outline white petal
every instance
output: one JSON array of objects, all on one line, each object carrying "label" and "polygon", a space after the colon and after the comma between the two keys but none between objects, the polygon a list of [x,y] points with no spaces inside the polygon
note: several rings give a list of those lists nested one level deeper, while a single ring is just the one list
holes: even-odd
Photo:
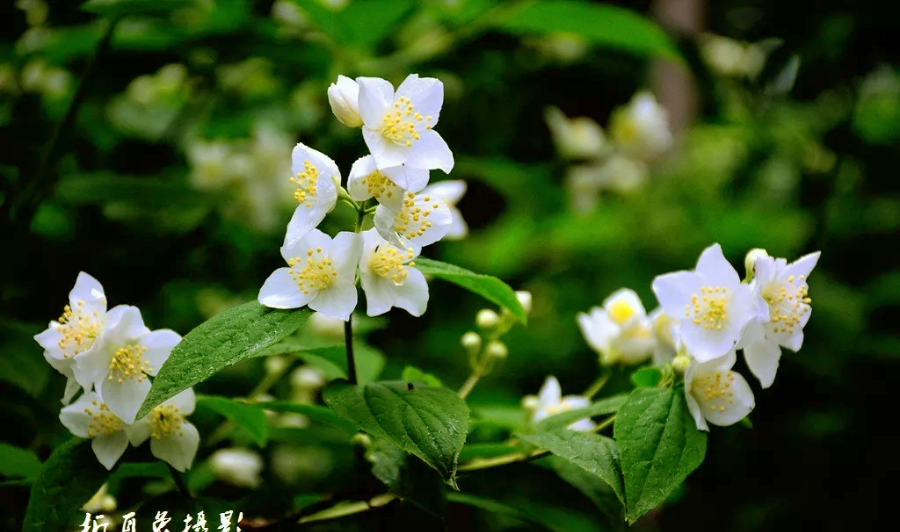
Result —
[{"label": "white petal", "polygon": [[438,133],[433,130],[425,130],[420,133],[420,138],[412,143],[405,161],[406,166],[411,168],[430,169],[440,169],[446,173],[450,173],[454,165],[454,160],[453,155],[447,144]]},{"label": "white petal", "polygon": [[103,288],[97,280],[85,272],[80,272],[76,280],[76,283],[69,295],[70,304],[77,304],[78,301],[84,301],[91,311],[98,311],[101,315],[106,312],[107,302]]},{"label": "white petal", "polygon": [[396,93],[397,97],[404,96],[410,99],[415,111],[424,116],[431,116],[432,120],[429,122],[432,126],[438,123],[439,115],[443,102],[444,94],[442,82],[435,78],[420,78],[415,74],[410,74],[397,89]]},{"label": "white petal", "polygon": [[115,464],[124,453],[128,445],[128,438],[124,432],[120,431],[109,435],[100,435],[93,439],[92,444],[92,448],[100,463],[110,471]]},{"label": "white petal", "polygon": [[538,395],[540,409],[545,409],[548,407],[559,405],[561,401],[561,388],[557,379],[553,376],[548,376]]},{"label": "white petal", "polygon": [[58,344],[63,337],[63,335],[58,329],[59,323],[55,321],[52,321],[47,329],[40,333],[34,336],[35,341],[43,348],[54,358],[60,359],[64,359],[64,351],[60,349]]},{"label": "white petal", "polygon": [[380,169],[394,167],[402,165],[406,162],[409,150],[405,145],[397,144],[385,137],[382,133],[380,129],[375,129],[363,128],[363,135],[365,142],[376,162],[376,166]]},{"label": "white petal", "polygon": [[776,342],[763,340],[746,346],[743,350],[747,365],[751,371],[759,380],[763,389],[768,388],[774,382],[781,354],[781,350],[779,346]]},{"label": "white petal", "polygon": [[101,401],[95,392],[88,392],[83,395],[76,401],[70,405],[62,408],[59,417],[62,424],[74,435],[83,438],[89,438],[88,431],[89,427],[93,422],[93,417],[84,412],[86,408],[92,408],[93,401]]},{"label": "white petal", "polygon": [[347,190],[352,199],[359,201],[364,201],[371,198],[373,194],[370,194],[367,186],[362,183],[362,180],[372,173],[376,171],[375,158],[371,155],[367,155],[354,162],[348,175]]},{"label": "white petal", "polygon": [[588,407],[591,403],[590,399],[580,396],[567,396],[562,398],[561,403],[562,405],[567,406],[570,410],[574,410]]},{"label": "white petal", "polygon": [[88,351],[75,356],[72,363],[71,368],[73,375],[77,382],[88,389],[93,383],[106,378],[109,372],[109,367],[112,361],[116,349],[126,346],[127,342],[119,344],[115,344],[111,345],[104,342],[105,345],[94,348]]},{"label": "white petal", "polygon": [[407,267],[407,276],[403,284],[394,286],[393,306],[404,309],[414,316],[419,317],[425,312],[429,298],[428,286],[424,276],[420,271],[413,267]]},{"label": "white petal", "polygon": [[583,419],[575,422],[566,427],[570,430],[586,432],[591,432],[596,428],[596,424],[589,419]]},{"label": "white petal", "polygon": [[316,167],[319,173],[319,180],[333,182],[332,179],[336,178],[340,179],[340,172],[335,162],[328,156],[299,142],[292,150],[292,171],[294,175],[305,171],[305,163],[307,162]]},{"label": "white petal", "polygon": [[144,324],[138,307],[124,305],[118,305],[109,311],[107,315],[102,336],[97,340],[105,346],[119,346],[115,349],[134,342],[138,338],[145,334],[151,331]]},{"label": "white petal", "polygon": [[719,244],[714,244],[703,251],[698,261],[696,268],[696,273],[702,276],[705,282],[712,284],[713,286],[734,287],[740,285],[740,279],[735,269],[725,258]]},{"label": "white petal", "polygon": [[619,334],[620,328],[609,318],[604,310],[598,307],[591,308],[590,314],[579,313],[577,317],[579,326],[584,337],[589,346],[595,350],[599,354],[606,354],[609,350],[612,339]]},{"label": "white petal", "polygon": [[447,180],[431,184],[422,190],[422,194],[430,194],[438,196],[451,206],[457,204],[462,198],[466,191],[467,187],[466,182],[462,180]]},{"label": "white petal", "polygon": [[174,406],[178,409],[180,413],[187,416],[193,413],[196,405],[196,396],[192,388],[187,388],[162,404]]},{"label": "white petal", "polygon": [[719,358],[735,348],[739,335],[728,329],[717,330],[704,328],[689,321],[684,321],[681,328],[681,339],[690,354],[699,362],[704,362]]},{"label": "white petal", "polygon": [[689,393],[687,388],[685,388],[686,395],[685,396],[687,405],[690,412],[695,421],[696,426],[698,430],[709,431],[709,428],[697,402],[691,394]]},{"label": "white petal", "polygon": [[288,262],[293,258],[302,258],[307,256],[307,249],[314,248],[330,249],[332,239],[325,233],[317,229],[312,229],[300,239],[291,239],[286,237],[284,244],[280,249],[280,253],[285,261]]},{"label": "white petal", "polygon": [[186,422],[182,425],[180,433],[176,433],[167,438],[157,439],[151,440],[151,451],[154,456],[159,459],[165,461],[178,471],[183,472],[191,467],[199,445],[199,434],[197,430],[191,423]]},{"label": "white petal", "polygon": [[683,316],[686,307],[691,301],[691,296],[699,292],[701,280],[694,272],[684,271],[679,271],[658,276],[653,280],[652,289],[664,311],[671,316],[678,318]]},{"label": "white petal", "polygon": [[789,336],[785,339],[780,339],[779,344],[795,352],[800,350],[803,342],[804,336],[802,330],[793,335]]},{"label": "white petal", "polygon": [[[623,288],[614,292],[603,301],[603,307],[614,321],[618,323],[623,324],[630,320],[646,318],[646,311],[639,297],[633,290],[627,288]],[[627,317],[623,320],[617,319],[617,314],[623,314],[618,318]]]},{"label": "white petal", "polygon": [[68,377],[63,397],[61,401],[64,406],[70,403],[72,399],[78,391],[84,389],[77,381],[74,377]]},{"label": "white petal", "polygon": [[137,412],[149,393],[152,384],[147,379],[139,380],[135,378],[124,379],[121,383],[116,378],[112,380],[106,379],[95,384],[100,396],[112,412],[119,417],[127,424],[133,423]]},{"label": "white petal", "polygon": [[404,243],[393,229],[394,220],[396,213],[393,211],[379,204],[376,209],[373,219],[373,224],[375,229],[381,237],[391,244],[401,249],[405,248]]},{"label": "white petal", "polygon": [[789,276],[791,275],[808,277],[813,269],[816,265],[821,253],[819,252],[815,252],[804,256],[787,266],[784,273]]},{"label": "white petal", "polygon": [[55,370],[68,377],[73,377],[74,375],[73,367],[75,362],[73,357],[66,358],[60,357],[58,358],[53,356],[53,352],[46,350],[44,353],[44,358]]},{"label": "white petal", "polygon": [[468,233],[468,227],[459,210],[455,207],[451,206],[450,209],[452,220],[444,239],[447,240],[459,240],[465,238]]},{"label": "white petal", "polygon": [[365,294],[367,306],[367,315],[372,316],[377,316],[386,313],[392,308],[394,303],[393,282],[382,278],[372,273],[371,270],[361,270],[361,284]]},{"label": "white petal", "polygon": [[172,350],[181,340],[181,336],[171,330],[165,329],[153,331],[139,339],[138,343],[146,348],[144,353],[142,359],[148,362],[151,368],[149,374],[155,376],[170,355]]},{"label": "white petal", "polygon": [[259,304],[272,308],[287,309],[304,307],[314,295],[314,293],[304,294],[299,288],[298,284],[291,278],[290,268],[278,268],[265,282],[258,295]]},{"label": "white petal", "polygon": [[303,204],[297,206],[287,226],[286,235],[286,241],[291,242],[301,239],[318,225],[325,217],[327,213],[315,208],[317,205],[310,207]]},{"label": "white petal", "polygon": [[380,129],[383,122],[384,116],[390,109],[394,99],[394,90],[392,85],[387,81],[381,78],[359,77],[356,80],[359,87],[359,111],[366,127],[376,129]]},{"label": "white petal", "polygon": [[356,287],[352,285],[352,279],[349,283],[337,282],[328,288],[320,291],[317,294],[309,303],[310,308],[328,317],[339,319],[344,321],[348,321],[351,313],[356,307],[358,296]]},{"label": "white petal", "polygon": [[404,166],[405,178],[406,182],[404,187],[400,182],[396,181],[401,187],[410,192],[417,193],[424,189],[428,183],[429,179],[429,169],[413,168]]},{"label": "white petal", "polygon": [[745,417],[753,410],[755,403],[752,391],[744,378],[739,374],[735,372],[729,372],[734,378],[731,384],[731,389],[733,393],[733,403],[720,402],[720,406],[724,407],[724,411],[701,406],[702,411],[709,422],[719,426],[729,426],[739,421]]},{"label": "white petal", "polygon": [[362,238],[359,234],[348,232],[339,232],[331,243],[329,257],[338,275],[338,279],[343,279],[348,278],[352,284],[362,251],[363,242]]},{"label": "white petal", "polygon": [[150,437],[151,431],[150,426],[147,422],[147,417],[137,421],[132,425],[126,425],[124,429],[127,436],[131,444],[136,447],[140,445]]}]

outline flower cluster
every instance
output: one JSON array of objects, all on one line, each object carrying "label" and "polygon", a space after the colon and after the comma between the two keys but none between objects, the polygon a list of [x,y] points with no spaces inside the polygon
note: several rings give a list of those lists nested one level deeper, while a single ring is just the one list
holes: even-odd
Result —
[{"label": "flower cluster", "polygon": [[[45,350],[44,356],[51,366],[68,378],[60,420],[75,436],[92,439],[92,447],[98,459],[107,469],[111,469],[125,451],[129,442],[136,447],[149,438],[152,454],[181,471],[190,467],[199,445],[199,435],[195,427],[184,418],[194,411],[195,398],[192,390],[188,389],[154,409],[144,418],[136,419],[136,415],[151,389],[150,377],[155,376],[181,338],[177,333],[167,329],[152,331],[145,326],[138,307],[120,305],[107,310],[107,301],[102,285],[88,274],[80,272],[59,321],[50,322],[49,328],[34,337]],[[80,389],[84,392],[76,401],[71,402]]]},{"label": "flower cluster", "polygon": [[681,271],[658,276],[651,285],[661,306],[648,317],[636,293],[627,289],[618,290],[587,314],[579,314],[578,322],[588,344],[599,353],[602,365],[643,363],[652,356],[655,365],[666,365],[684,374],[686,401],[699,429],[708,430],[707,422],[722,426],[731,425],[744,418],[755,406],[753,394],[745,379],[733,370],[737,351],[742,349],[747,366],[763,387],[767,388],[773,384],[783,346],[795,352],[802,346],[803,331],[811,312],[807,280],[819,257],[819,252],[806,255],[789,265],[786,259],[770,257],[764,250],[752,250],[746,258],[747,277],[742,283],[737,272],[725,258],[719,245],[715,244],[702,252],[694,271]]},{"label": "flower cluster", "polygon": [[[450,235],[459,239],[466,234],[466,226],[454,205],[466,190],[461,181],[449,181],[428,185],[430,170],[440,169],[449,174],[454,165],[453,154],[435,129],[443,101],[443,84],[438,80],[412,74],[396,89],[385,79],[360,77],[355,81],[341,75],[327,92],[334,115],[346,126],[362,128],[363,138],[371,153],[353,163],[344,188],[337,164],[330,157],[301,143],[293,149],[291,182],[296,208],[289,223],[281,253],[288,266],[278,269],[265,281],[258,298],[261,304],[275,308],[297,308],[306,306],[328,317],[348,321],[358,302],[356,284],[358,279],[366,295],[368,316],[381,315],[394,306],[420,317],[425,311],[429,295],[424,275],[414,265],[423,247]],[[333,239],[316,228],[341,199],[358,210],[356,232],[339,232]],[[371,213],[373,228],[362,231],[364,221]]]},{"label": "flower cluster", "polygon": [[580,162],[568,169],[566,180],[574,210],[580,212],[588,212],[594,209],[600,191],[607,189],[623,193],[628,193],[642,186],[648,175],[648,164],[660,156],[671,145],[671,137],[666,110],[659,105],[651,93],[644,91],[636,94],[628,105],[615,109],[611,117],[609,141],[600,125],[589,117],[567,118],[558,108],[549,108],[545,115],[556,149],[563,158]]}]

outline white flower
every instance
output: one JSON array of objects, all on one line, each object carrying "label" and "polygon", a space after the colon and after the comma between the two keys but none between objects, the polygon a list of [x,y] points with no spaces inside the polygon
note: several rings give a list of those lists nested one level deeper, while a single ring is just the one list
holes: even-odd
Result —
[{"label": "white flower", "polygon": [[400,211],[393,211],[382,205],[377,206],[374,217],[374,227],[383,238],[400,249],[406,249],[410,247],[419,250],[424,246],[440,240],[448,231],[452,222],[452,214],[446,203],[437,196],[407,192],[403,200]]},{"label": "white flower", "polygon": [[552,139],[558,151],[562,157],[570,159],[589,159],[599,156],[605,144],[605,140],[602,128],[592,119],[587,117],[567,118],[557,107],[550,107],[546,109],[544,117],[550,130]]},{"label": "white flower", "polygon": [[685,373],[685,396],[689,410],[694,418],[698,430],[709,431],[707,421],[718,426],[729,426],[739,421],[748,415],[755,405],[753,393],[745,379],[739,374],[731,370],[736,360],[736,354],[733,349],[724,356],[705,362],[692,362]]},{"label": "white flower", "polygon": [[601,356],[602,365],[609,365],[621,362],[625,364],[637,364],[645,361],[650,355],[656,344],[644,307],[634,291],[622,288],[610,295],[603,303],[603,308],[597,307],[592,308],[590,314],[578,313],[578,323],[587,342]]},{"label": "white flower", "polygon": [[337,84],[333,83],[329,87],[327,93],[330,106],[334,115],[340,122],[349,127],[356,128],[360,127],[364,124],[359,113],[359,85],[353,80],[342,75],[338,75]]},{"label": "white flower", "polygon": [[766,58],[766,52],[761,45],[738,41],[710,33],[706,33],[700,36],[700,53],[705,62],[717,73],[723,76],[755,78],[763,68]]},{"label": "white flower", "polygon": [[215,141],[193,140],[187,145],[186,154],[192,171],[190,178],[193,185],[197,188],[203,190],[220,190],[229,184],[239,179],[247,168],[247,164],[239,155],[231,143],[224,141]]},{"label": "white flower", "polygon": [[62,409],[59,417],[63,425],[75,436],[92,439],[91,446],[100,463],[110,471],[125,451],[128,445],[128,438],[125,431],[127,426],[122,419],[113,413],[95,392],[90,391],[81,396],[78,400]]},{"label": "white flower", "polygon": [[611,118],[610,128],[612,137],[626,153],[641,158],[653,158],[668,148],[671,143],[671,135],[668,122],[668,113],[656,100],[650,92],[643,91],[634,95],[628,105],[616,109]]},{"label": "white flower", "polygon": [[[86,273],[80,272],[74,286],[69,295],[69,304],[65,306],[59,321],[51,321],[47,329],[33,338],[45,349],[44,356],[50,365],[68,378],[63,404],[68,404],[80,386],[75,378],[73,369],[75,356],[88,353],[95,348],[96,341],[103,331],[106,318],[107,300],[102,287],[98,281]],[[90,382],[81,382],[86,392],[90,388]]]},{"label": "white flower", "polygon": [[293,196],[298,204],[287,228],[287,242],[300,239],[319,224],[337,203],[337,184],[341,179],[337,164],[325,155],[298,142],[292,153],[292,171],[294,175],[289,181],[297,186]]},{"label": "white flower", "polygon": [[134,306],[119,305],[108,312],[104,332],[96,348],[89,352],[75,356],[74,374],[79,383],[87,388],[93,383],[95,389],[111,411],[128,423],[133,423],[137,412],[152,387],[146,376],[155,376],[181,338],[178,334],[170,330],[159,330],[151,332],[144,324],[139,310]]},{"label": "white flower", "polygon": [[210,456],[210,462],[214,473],[218,479],[238,487],[255,488],[262,483],[261,472],[264,466],[263,460],[259,454],[248,449],[235,448],[219,449]]},{"label": "white flower", "polygon": [[[554,376],[548,376],[535,401],[529,401],[533,396],[526,398],[526,403],[532,403],[534,412],[531,420],[536,423],[550,416],[563,412],[585,408],[590,406],[590,399],[579,396],[570,396],[562,397],[560,384]],[[579,431],[592,431],[596,426],[588,417],[574,422],[568,426],[569,429]]]},{"label": "white flower", "polygon": [[803,329],[811,314],[811,301],[808,295],[807,278],[819,259],[820,253],[816,252],[802,257],[789,265],[784,258],[763,257],[755,261],[755,276],[750,286],[755,297],[762,300],[768,308],[766,313],[760,313],[760,320],[754,324],[757,329],[755,341],[745,342],[744,353],[747,364],[751,371],[760,381],[763,388],[768,388],[773,383],[781,354],[780,345],[797,352],[803,343]]},{"label": "white flower", "polygon": [[364,201],[374,197],[380,204],[392,211],[397,211],[401,210],[406,191],[417,192],[423,189],[428,182],[429,174],[428,170],[408,168],[404,166],[399,166],[378,170],[373,156],[369,155],[357,160],[353,165],[349,174],[347,188],[350,195],[355,201]]},{"label": "white flower", "polygon": [[467,186],[464,180],[449,180],[431,184],[422,189],[421,194],[436,196],[444,201],[449,208],[452,220],[449,228],[443,238],[447,240],[459,240],[465,238],[468,233],[468,227],[456,205],[462,198],[466,191]]},{"label": "white flower", "polygon": [[442,169],[446,174],[452,170],[454,162],[452,153],[444,140],[432,128],[437,124],[443,100],[443,84],[435,78],[420,78],[414,74],[407,77],[395,93],[392,85],[384,79],[361,77],[356,79],[359,85],[359,110],[364,122],[363,135],[379,169],[388,168],[404,165],[411,168],[429,169]]},{"label": "white flower", "polygon": [[653,361],[654,365],[659,365],[672,360],[677,354],[680,343],[680,321],[665,313],[660,306],[650,314],[649,319],[656,342],[653,354]]},{"label": "white flower", "polygon": [[146,439],[151,438],[150,446],[153,456],[168,463],[177,470],[183,472],[190,468],[199,446],[199,434],[195,426],[186,420],[186,416],[193,413],[196,401],[194,391],[189,388],[154,408],[149,414],[127,429],[128,438],[134,446],[140,446]]},{"label": "white flower", "polygon": [[307,305],[326,316],[347,321],[357,303],[357,291],[354,285],[354,279],[362,245],[358,234],[341,232],[333,239],[317,229],[313,229],[302,238],[292,241],[287,238],[280,253],[288,265],[275,271],[265,282],[259,293],[258,300],[263,305],[274,308],[299,308]]},{"label": "white flower", "polygon": [[757,316],[758,308],[754,302],[749,287],[741,283],[737,273],[724,257],[719,243],[703,250],[694,271],[681,271],[658,276],[653,280],[652,289],[665,313],[681,319],[681,340],[689,352],[701,363],[723,356],[734,348],[740,339],[747,325]]},{"label": "white flower", "polygon": [[362,233],[363,239],[363,248],[359,263],[361,284],[366,295],[367,307],[367,315],[374,316],[385,313],[392,307],[402,308],[414,316],[420,316],[425,312],[429,296],[428,287],[424,275],[414,267],[413,260],[419,253],[411,247],[404,251],[389,243],[373,228]]}]

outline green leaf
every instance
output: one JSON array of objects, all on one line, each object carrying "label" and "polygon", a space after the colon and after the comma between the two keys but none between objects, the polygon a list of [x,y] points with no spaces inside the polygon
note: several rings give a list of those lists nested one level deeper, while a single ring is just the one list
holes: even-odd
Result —
[{"label": "green leaf", "polygon": [[455,503],[469,505],[489,512],[508,516],[535,527],[545,530],[553,530],[553,528],[542,522],[526,511],[508,505],[504,503],[482,497],[468,493],[458,492],[451,492],[447,494],[448,501]]},{"label": "green leaf", "polygon": [[458,456],[464,444],[467,434],[469,412],[467,404],[453,392],[445,388],[425,387],[410,388],[406,382],[378,382],[356,387],[341,380],[326,387],[323,394],[325,402],[341,416],[353,422],[360,428],[375,437],[387,439],[408,453],[413,454],[438,471],[443,479],[454,486]]},{"label": "green leaf", "polygon": [[517,453],[527,452],[528,447],[524,445],[512,445],[501,443],[481,443],[477,444],[467,444],[462,450],[459,458],[460,462],[468,462],[474,460],[492,458]]},{"label": "green leaf", "polygon": [[41,469],[42,465],[40,460],[33,451],[0,442],[0,475],[7,477],[18,477],[33,478],[37,476]]},{"label": "green leaf", "polygon": [[620,394],[602,399],[585,408],[563,412],[548,417],[542,420],[535,425],[535,430],[539,432],[546,431],[552,431],[565,428],[572,423],[579,420],[596,416],[615,413],[627,399],[627,394]]},{"label": "green leaf", "polygon": [[644,367],[634,372],[630,378],[631,382],[637,387],[647,387],[652,388],[657,386],[662,379],[662,373],[658,368],[652,367]]},{"label": "green leaf", "polygon": [[340,429],[348,433],[348,436],[356,433],[357,429],[354,424],[339,416],[332,410],[321,406],[295,403],[285,402],[266,402],[257,404],[264,410],[268,410],[276,412],[288,412],[301,414],[311,419]]},{"label": "green leaf", "polygon": [[321,31],[331,36],[337,44],[368,47],[376,45],[390,35],[390,31],[406,14],[413,6],[413,0],[367,0],[363,2],[352,2],[343,9],[336,11],[325,8],[316,0],[294,0],[305,12]]},{"label": "green leaf", "polygon": [[550,0],[546,1],[525,3],[523,7],[501,22],[499,29],[517,35],[544,35],[550,32],[561,32],[574,34],[593,44],[645,56],[654,56],[683,61],[680,53],[661,28],[645,17],[635,12],[611,5],[595,4],[571,0]]},{"label": "green leaf", "polygon": [[303,324],[313,312],[307,308],[296,310],[279,310],[267,308],[254,301],[225,311],[205,322],[187,334],[173,350],[167,361],[162,365],[149,393],[137,415],[137,419],[143,418],[153,408],[181,392],[211,377],[224,368],[252,356],[288,336]]},{"label": "green leaf", "polygon": [[30,496],[24,519],[23,532],[42,532],[74,529],[76,523],[76,513],[99,489],[107,478],[109,473],[98,461],[91,447],[91,441],[77,438],[72,438],[55,449],[43,466],[34,483],[31,487]]},{"label": "green leaf", "polygon": [[446,503],[446,489],[439,476],[431,469],[421,461],[413,458],[401,449],[386,439],[375,438],[367,450],[365,458],[373,464],[372,473],[389,488],[390,492],[410,501],[426,512],[438,517],[443,517]]},{"label": "green leaf", "polygon": [[[347,372],[346,348],[342,345],[311,348],[302,342],[293,339],[278,343],[260,352],[255,356],[269,356],[286,354],[298,357],[308,364],[315,367],[323,372],[327,380],[331,380],[348,377]],[[357,378],[360,383],[366,383],[375,381],[381,373],[385,364],[385,357],[380,351],[360,342],[354,342],[354,353],[357,370]]]},{"label": "green leaf", "polygon": [[438,387],[444,386],[438,378],[415,367],[411,366],[406,366],[403,371],[401,379],[408,382],[422,382],[429,386]]},{"label": "green leaf", "polygon": [[[3,339],[0,343],[0,381],[7,382],[21,389],[32,397],[38,397],[44,389],[49,381],[52,369],[41,354],[41,349],[32,338],[45,327],[24,323],[12,322],[0,323],[0,335]],[[63,395],[60,389],[59,396]]]},{"label": "green leaf", "polygon": [[171,481],[171,474],[166,463],[159,461],[154,462],[134,463],[119,463],[107,481],[107,488],[109,493],[118,495],[122,481],[128,478],[157,478]]},{"label": "green leaf", "polygon": [[544,432],[533,434],[516,434],[519,438],[532,444],[545,449],[554,454],[567,460],[598,477],[608,484],[619,499],[624,504],[624,492],[618,459],[618,451],[615,440],[593,433],[562,429],[557,432]]},{"label": "green leaf", "polygon": [[490,301],[495,303],[506,309],[523,323],[527,323],[527,317],[513,290],[501,280],[494,277],[474,273],[454,265],[419,257],[415,260],[416,267],[424,274],[448,281],[479,295]]},{"label": "green leaf", "polygon": [[104,172],[93,174],[82,174],[64,179],[57,186],[54,193],[60,201],[71,204],[105,204],[111,202],[131,202],[142,207],[168,207],[174,205],[181,207],[208,203],[212,203],[212,198],[190,188],[186,183],[173,179],[146,177],[132,177]]},{"label": "green leaf", "polygon": [[215,396],[197,395],[197,406],[211,410],[225,417],[243,429],[252,436],[258,445],[264,446],[270,433],[264,410],[261,406],[240,403],[225,397]]},{"label": "green leaf", "polygon": [[639,388],[633,391],[617,414],[614,434],[620,449],[627,504],[626,515],[629,523],[634,523],[641,516],[664,502],[668,497],[704,459],[708,434],[698,431],[685,402],[683,389]]},{"label": "green leaf", "polygon": [[178,9],[198,5],[197,0],[89,0],[80,6],[82,11],[108,17],[117,17],[125,15],[144,14],[166,14]]},{"label": "green leaf", "polygon": [[543,460],[557,473],[560,478],[580,491],[593,502],[605,519],[603,523],[605,530],[623,530],[625,524],[624,507],[615,493],[607,483],[595,475],[569,461],[557,456],[552,455]]}]

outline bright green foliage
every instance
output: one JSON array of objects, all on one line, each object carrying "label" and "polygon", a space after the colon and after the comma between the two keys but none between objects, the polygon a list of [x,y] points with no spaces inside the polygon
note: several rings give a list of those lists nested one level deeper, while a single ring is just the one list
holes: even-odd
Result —
[{"label": "bright green foliage", "polygon": [[416,268],[425,274],[454,283],[495,303],[509,311],[524,324],[527,320],[527,315],[517,299],[513,290],[501,280],[487,275],[477,274],[454,265],[419,257],[416,261]]},{"label": "bright green foliage", "polygon": [[253,437],[258,445],[264,446],[268,438],[269,429],[263,409],[259,406],[240,403],[225,397],[215,396],[197,396],[197,408],[207,408],[223,416],[240,427]]},{"label": "bright green foliage", "polygon": [[645,367],[636,371],[631,375],[630,379],[633,384],[638,387],[655,387],[659,384],[663,377],[662,373],[658,368],[652,367]]},{"label": "bright green foliage", "polygon": [[429,386],[436,387],[442,387],[443,385],[440,379],[433,375],[425,372],[413,366],[406,366],[403,371],[402,376],[402,380],[410,382],[417,381],[422,382]]},{"label": "bright green foliage", "polygon": [[36,477],[40,470],[42,465],[40,460],[33,451],[17,447],[4,443],[0,443],[0,474],[4,477],[24,477],[28,479]]}]

